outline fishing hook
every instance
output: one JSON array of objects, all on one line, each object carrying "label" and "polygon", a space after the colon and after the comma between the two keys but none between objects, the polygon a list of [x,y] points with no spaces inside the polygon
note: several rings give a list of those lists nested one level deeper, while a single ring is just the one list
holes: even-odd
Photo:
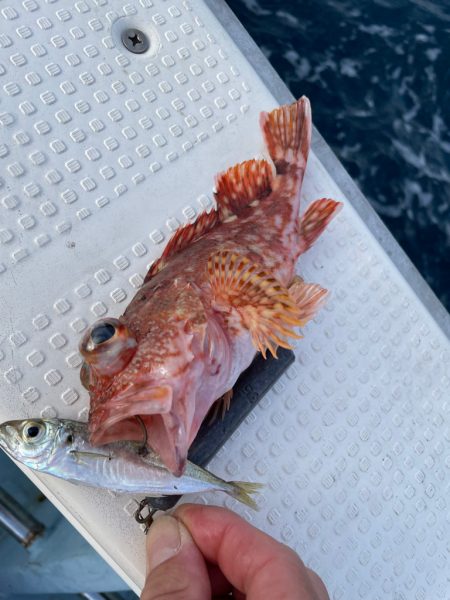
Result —
[{"label": "fishing hook", "polygon": [[142,447],[140,451],[141,454],[145,455],[147,452],[147,446],[148,436],[146,427],[142,419],[139,415],[134,415],[136,420],[137,420],[141,427],[143,431],[144,438]]},{"label": "fishing hook", "polygon": [[[147,534],[154,520],[154,516],[158,509],[151,507],[151,498],[145,498],[139,502],[138,507],[134,515],[135,520],[140,524],[145,524],[144,533]],[[145,516],[142,515],[142,511],[146,508],[148,509],[148,514]]]}]

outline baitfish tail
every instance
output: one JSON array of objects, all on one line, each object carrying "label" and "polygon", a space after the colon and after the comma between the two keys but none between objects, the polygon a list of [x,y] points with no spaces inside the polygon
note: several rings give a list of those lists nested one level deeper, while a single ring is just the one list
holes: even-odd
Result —
[{"label": "baitfish tail", "polygon": [[277,174],[285,174],[295,177],[299,186],[301,184],[306,167],[309,152],[311,137],[311,112],[309,100],[304,96],[291,105],[284,105],[268,113],[262,112],[260,118],[260,123],[267,148],[276,168]]},{"label": "baitfish tail", "polygon": [[233,482],[228,482],[230,489],[225,490],[230,496],[252,508],[255,510],[259,510],[255,500],[250,495],[256,493],[263,487],[263,484],[246,482],[236,481],[231,481]]}]

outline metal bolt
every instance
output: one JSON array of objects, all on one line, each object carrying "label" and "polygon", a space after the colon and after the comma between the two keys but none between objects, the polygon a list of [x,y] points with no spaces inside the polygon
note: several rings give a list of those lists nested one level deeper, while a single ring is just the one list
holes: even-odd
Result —
[{"label": "metal bolt", "polygon": [[124,45],[130,52],[138,54],[143,53],[148,50],[149,46],[150,46],[148,38],[143,32],[137,29],[129,28],[123,31],[121,38]]}]

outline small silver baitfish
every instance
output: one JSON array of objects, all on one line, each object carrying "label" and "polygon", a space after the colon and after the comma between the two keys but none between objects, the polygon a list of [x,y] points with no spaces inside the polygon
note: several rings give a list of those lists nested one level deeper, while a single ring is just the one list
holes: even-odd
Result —
[{"label": "small silver baitfish", "polygon": [[97,447],[90,445],[87,423],[63,419],[29,419],[8,421],[0,425],[0,447],[11,457],[35,470],[53,475],[73,483],[131,494],[144,494],[150,497],[154,497],[220,490],[252,508],[257,509],[256,503],[250,495],[262,488],[260,484],[233,481],[227,482],[204,469],[188,461],[184,474],[180,477],[176,477],[166,468],[157,454],[147,448],[142,453],[142,445],[137,442],[116,442]]}]

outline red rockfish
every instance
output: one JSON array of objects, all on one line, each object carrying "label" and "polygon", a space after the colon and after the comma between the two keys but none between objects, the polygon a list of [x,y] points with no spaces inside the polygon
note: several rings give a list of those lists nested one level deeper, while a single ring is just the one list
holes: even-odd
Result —
[{"label": "red rockfish", "polygon": [[309,248],[341,207],[341,203],[328,199],[317,200],[299,217],[300,191],[310,146],[311,117],[309,100],[304,97],[294,103],[260,115],[260,123],[272,164],[265,160],[250,160],[236,165],[216,177],[216,208],[177,230],[160,257],[151,267],[142,286],[120,319],[106,318],[95,323],[86,333],[79,347],[85,360],[80,377],[90,393],[89,429],[91,442],[97,445],[123,440],[145,440],[174,474],[181,475],[185,467],[188,449],[213,403],[220,399],[228,405],[232,388],[238,377],[251,363],[256,352],[276,354],[277,346],[290,348],[289,339],[301,337],[293,330],[310,320],[323,302],[327,291],[316,284],[306,283],[294,273],[298,257]]}]

